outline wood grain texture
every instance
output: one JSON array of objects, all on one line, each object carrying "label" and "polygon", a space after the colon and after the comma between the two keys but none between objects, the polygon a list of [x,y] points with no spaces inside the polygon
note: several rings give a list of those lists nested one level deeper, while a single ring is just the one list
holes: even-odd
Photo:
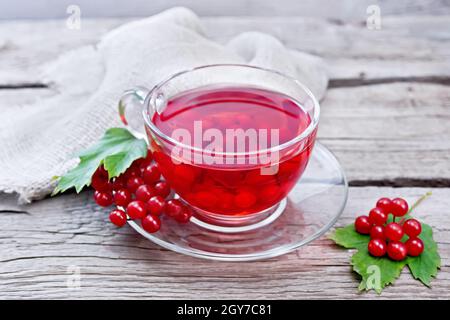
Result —
[{"label": "wood grain texture", "polygon": [[[2,196],[0,202],[0,298],[156,298],[188,298],[220,299],[311,298],[372,299],[378,296],[373,293],[357,293],[358,279],[351,271],[349,264],[350,252],[336,247],[325,236],[290,254],[266,261],[234,263],[205,261],[180,255],[160,248],[138,235],[130,228],[116,229],[107,220],[107,212],[94,204],[91,192],[84,192],[80,196],[66,195],[46,200],[20,208],[11,196]],[[432,197],[417,208],[416,216],[433,226],[442,258],[442,270],[430,289],[418,283],[405,271],[395,285],[385,290],[379,298],[450,298],[450,247],[448,239],[450,220],[448,205],[450,189],[434,189]],[[430,189],[351,188],[349,203],[338,225],[342,226],[352,222],[355,215],[369,210],[373,202],[382,195],[403,196],[412,201]],[[77,266],[81,273],[81,289],[71,289],[67,287],[68,274]]]},{"label": "wood grain texture", "polygon": [[450,117],[450,91],[447,86],[441,85],[410,83],[394,83],[373,86],[333,89],[329,90],[322,104],[322,110],[319,137],[338,157],[346,170],[350,182],[364,179],[369,185],[371,181],[389,180],[393,183],[399,179],[411,179],[402,181],[406,184],[421,180],[427,180],[431,183],[440,181],[446,184],[450,176],[450,126],[448,125]]},{"label": "wood grain texture", "polygon": [[[448,26],[450,16],[430,16],[410,17],[383,17],[381,30],[368,30],[363,23],[338,24],[328,20],[294,17],[290,18],[270,17],[225,17],[203,18],[205,33],[214,40],[224,42],[237,34],[247,31],[259,31],[274,35],[289,47],[322,56],[328,63],[331,77],[339,79],[376,79],[392,77],[434,77],[448,78],[450,73],[450,48],[448,44],[450,37]],[[54,59],[67,50],[84,45],[94,45],[103,34],[115,27],[130,20],[124,19],[106,19],[96,20],[84,19],[82,30],[70,30],[66,28],[64,20],[28,22],[20,21],[0,22],[0,85],[13,83],[20,84],[39,82],[37,67]],[[45,41],[46,46],[40,45]]]},{"label": "wood grain texture", "polygon": [[[322,103],[322,114],[319,137],[340,158],[352,184],[360,186],[351,188],[348,205],[338,225],[350,224],[355,216],[368,211],[379,196],[403,196],[412,201],[434,186],[448,187],[433,189],[433,196],[417,209],[416,215],[434,228],[442,258],[442,269],[430,290],[419,284],[405,271],[395,285],[385,290],[380,298],[418,298],[437,299],[450,298],[450,202],[450,122],[450,32],[448,28],[450,16],[405,16],[383,17],[381,31],[369,31],[360,20],[351,22],[331,19],[264,17],[223,17],[203,18],[207,34],[221,43],[240,32],[254,30],[273,34],[290,47],[321,55],[328,63],[332,79],[331,87]],[[204,261],[169,252],[140,237],[131,228],[115,229],[107,220],[107,212],[94,204],[89,191],[77,196],[70,194],[46,200],[27,206],[18,206],[13,195],[0,195],[0,298],[166,298],[171,299],[194,298],[298,298],[375,299],[377,294],[357,292],[358,278],[350,272],[349,259],[351,252],[338,248],[324,237],[288,255],[262,262],[232,263]],[[67,30],[63,21],[29,22],[0,22],[0,110],[16,108],[23,113],[34,102],[56,94],[51,85],[46,87],[39,78],[38,67],[54,59],[63,52],[82,45],[94,45],[103,34],[126,21],[122,19],[92,20],[84,19],[81,31]],[[404,0],[393,5],[408,3],[419,14],[435,10],[446,13],[445,1],[428,1],[437,8],[423,7],[424,2]],[[73,266],[81,269],[81,289],[69,289],[66,284]],[[427,188],[366,187],[370,185],[423,186]],[[304,8],[304,2],[298,2],[298,8]]]}]

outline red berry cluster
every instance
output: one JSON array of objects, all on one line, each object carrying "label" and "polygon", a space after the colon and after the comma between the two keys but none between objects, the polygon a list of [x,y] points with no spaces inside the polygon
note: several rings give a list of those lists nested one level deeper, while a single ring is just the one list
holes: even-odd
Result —
[{"label": "red berry cluster", "polygon": [[[381,198],[376,202],[376,207],[371,210],[368,217],[364,215],[357,217],[354,224],[355,229],[358,233],[370,235],[371,239],[368,244],[368,250],[371,255],[377,257],[381,257],[387,254],[392,260],[399,261],[404,260],[407,255],[412,256],[418,256],[424,251],[424,242],[418,237],[422,230],[420,222],[415,219],[408,219],[405,221],[401,220],[399,223],[395,222],[395,217],[402,217],[408,213],[408,204],[404,199],[400,198],[391,199],[387,198]],[[387,223],[389,213],[394,216],[394,222]],[[400,242],[405,233],[409,238],[405,243]]]},{"label": "red berry cluster", "polygon": [[161,174],[157,163],[153,162],[152,155],[149,150],[147,157],[134,161],[132,165],[120,176],[110,180],[107,171],[101,165],[93,175],[91,185],[95,190],[94,199],[97,204],[103,207],[107,207],[115,204],[117,207],[109,215],[110,221],[116,226],[121,227],[126,224],[127,216],[131,219],[141,219],[142,228],[148,232],[153,233],[159,230],[161,226],[161,221],[159,217],[163,213],[181,223],[187,223],[190,219],[192,215],[192,210],[177,199],[167,199],[171,193],[171,189],[167,182],[161,179]]}]

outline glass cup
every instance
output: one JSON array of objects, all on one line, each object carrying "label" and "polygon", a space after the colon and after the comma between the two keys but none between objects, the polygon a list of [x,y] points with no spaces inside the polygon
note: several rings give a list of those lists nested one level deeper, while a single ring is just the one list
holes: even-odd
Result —
[{"label": "glass cup", "polygon": [[[211,229],[220,228],[244,228],[259,225],[264,221],[272,221],[283,212],[286,205],[285,198],[297,182],[306,167],[314,145],[320,113],[319,103],[308,88],[295,79],[276,71],[247,65],[222,64],[203,66],[177,73],[156,85],[153,89],[137,88],[125,92],[119,104],[119,113],[124,124],[129,125],[129,106],[141,107],[146,136],[151,150],[163,176],[183,202],[192,207],[196,221]],[[279,141],[253,144],[253,148],[243,148],[236,150],[213,150],[201,144],[191,143],[162,131],[155,123],[155,116],[163,113],[174,98],[189,92],[203,88],[214,88],[214,92],[230,87],[237,88],[255,88],[277,93],[287,97],[309,117],[309,123],[299,132],[287,141]],[[142,126],[142,117],[135,122]],[[129,129],[137,135],[143,135],[131,128]],[[187,120],[196,123],[196,118]],[[246,133],[239,130],[240,135]],[[287,130],[281,126],[280,130]]]}]

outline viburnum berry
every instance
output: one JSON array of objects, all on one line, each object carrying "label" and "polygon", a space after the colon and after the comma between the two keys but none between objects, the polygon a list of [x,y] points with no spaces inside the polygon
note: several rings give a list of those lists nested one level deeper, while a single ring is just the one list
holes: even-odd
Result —
[{"label": "viburnum berry", "polygon": [[147,203],[147,209],[150,214],[155,215],[159,215],[163,213],[165,206],[165,199],[160,196],[154,196],[150,198]]},{"label": "viburnum berry", "polygon": [[139,164],[140,168],[143,169],[149,165],[150,165],[153,159],[153,155],[151,151],[149,150],[147,152],[147,156],[145,158],[139,159],[141,160]]},{"label": "viburnum berry", "polygon": [[388,216],[387,215],[383,210],[383,209],[377,207],[372,209],[371,210],[369,213],[369,220],[372,224],[381,226],[385,224],[387,220]]},{"label": "viburnum berry", "polygon": [[144,217],[141,222],[142,228],[146,231],[150,233],[154,233],[158,231],[159,230],[161,226],[161,222],[158,216],[155,216],[150,214]]},{"label": "viburnum berry", "polygon": [[138,187],[144,184],[144,180],[140,177],[139,177],[135,176],[137,177],[132,177],[128,178],[126,185],[128,190],[133,193],[137,190]]},{"label": "viburnum berry", "polygon": [[113,197],[111,193],[112,192],[105,192],[95,191],[94,194],[94,199],[95,201],[99,206],[106,207],[110,206],[113,202]]},{"label": "viburnum berry", "polygon": [[377,257],[381,257],[385,255],[387,250],[387,247],[385,241],[380,239],[371,239],[368,244],[368,250],[371,255]]},{"label": "viburnum berry", "polygon": [[108,176],[108,172],[107,171],[104,167],[105,166],[101,165],[95,170],[97,171],[93,174],[96,174],[102,176],[106,176],[106,177]]},{"label": "viburnum berry", "polygon": [[372,227],[370,233],[370,238],[373,239],[378,239],[385,240],[384,227],[382,226],[376,225]]},{"label": "viburnum berry", "polygon": [[387,214],[391,213],[391,210],[392,202],[389,198],[383,197],[378,200],[376,204],[376,207],[381,209]]},{"label": "viburnum berry", "polygon": [[175,220],[180,223],[188,223],[192,215],[192,211],[190,207],[184,206],[183,205],[181,213],[176,216],[175,215]]},{"label": "viburnum berry", "polygon": [[126,207],[131,201],[132,199],[132,195],[128,190],[123,188],[124,189],[118,189],[114,194],[114,200],[115,204],[122,207]]},{"label": "viburnum berry", "polygon": [[[354,223],[354,227],[357,232],[366,235],[370,235],[370,239],[368,243],[368,252],[373,256],[378,257],[382,257],[387,254],[390,259],[396,261],[403,261],[407,256],[416,257],[423,253],[425,246],[423,241],[418,237],[422,231],[422,224],[417,220],[412,218],[408,219],[404,218],[396,222],[395,218],[404,216],[410,212],[409,206],[406,200],[402,198],[391,199],[385,197],[378,199],[375,208],[371,209],[368,216],[363,215],[356,218]],[[431,193],[427,193],[414,203],[413,208]],[[394,217],[393,222],[388,223],[388,217],[391,213]],[[406,242],[401,242],[405,235],[409,237]]]},{"label": "viburnum berry", "polygon": [[243,209],[248,208],[255,204],[257,200],[256,196],[255,196],[254,192],[247,190],[243,190],[236,195],[234,199],[234,204],[238,207]]},{"label": "viburnum berry", "polygon": [[399,217],[404,216],[408,211],[408,204],[405,199],[400,198],[396,198],[392,200],[391,208],[391,212],[394,216]]},{"label": "viburnum berry", "polygon": [[122,210],[118,209],[116,209],[112,211],[109,216],[110,221],[115,225],[119,227],[121,227],[125,225],[127,221],[126,213]]},{"label": "viburnum berry", "polygon": [[422,229],[421,225],[419,221],[415,219],[407,219],[403,224],[403,229],[406,235],[407,234],[410,238],[414,238],[421,234]]},{"label": "viburnum berry", "polygon": [[91,186],[97,191],[103,192],[110,191],[112,186],[110,182],[109,183],[108,172],[102,167],[104,166],[99,166],[93,175],[91,179]]},{"label": "viburnum berry", "polygon": [[142,174],[144,181],[148,184],[152,184],[156,182],[160,179],[161,174],[157,163],[152,163],[144,168]]},{"label": "viburnum berry", "polygon": [[390,241],[387,247],[387,253],[389,257],[393,260],[397,261],[401,261],[405,259],[407,255],[408,251],[408,250],[405,244],[401,242],[397,241]]},{"label": "viburnum berry", "polygon": [[136,198],[136,199],[146,202],[152,197],[156,195],[156,192],[154,188],[148,185],[145,185],[145,184],[138,187],[135,192]]},{"label": "viburnum berry", "polygon": [[409,255],[415,257],[415,256],[419,256],[424,250],[424,244],[422,240],[418,238],[411,238],[407,240],[405,244],[407,248],[408,254]]},{"label": "viburnum berry", "polygon": [[176,199],[169,199],[171,200],[167,200],[165,204],[165,213],[166,215],[171,217],[174,218],[181,214],[183,210],[183,204],[180,200]]},{"label": "viburnum berry", "polygon": [[137,219],[145,217],[147,213],[147,210],[145,202],[139,200],[135,200],[131,202],[130,202],[127,207],[127,213],[131,219]]},{"label": "viburnum berry", "polygon": [[[199,205],[210,208],[213,208],[218,204],[219,200],[215,193],[206,191],[200,191],[195,194],[195,200]],[[238,199],[239,195],[234,198],[235,202],[237,197]],[[237,205],[236,201],[235,204]]]},{"label": "viburnum berry", "polygon": [[115,177],[113,180],[112,185],[112,190],[114,191],[118,191],[116,190],[122,189],[126,187],[126,181],[124,175],[120,175],[122,176]]},{"label": "viburnum berry", "polygon": [[170,188],[169,184],[165,181],[159,181],[154,185],[154,189],[156,193],[156,195],[158,195],[164,198],[166,198],[170,193]]},{"label": "viburnum berry", "polygon": [[384,235],[385,233],[386,238],[391,241],[400,241],[402,238],[404,234],[404,232],[402,227],[400,224],[393,222],[386,225]]},{"label": "viburnum berry", "polygon": [[127,180],[133,177],[140,177],[142,176],[140,167],[134,163],[126,170],[126,171],[123,175],[125,179],[126,180]]},{"label": "viburnum berry", "polygon": [[369,217],[368,217],[364,215],[357,217],[354,224],[355,228],[355,229],[358,233],[365,234],[369,234],[371,229],[372,225],[369,220]]}]

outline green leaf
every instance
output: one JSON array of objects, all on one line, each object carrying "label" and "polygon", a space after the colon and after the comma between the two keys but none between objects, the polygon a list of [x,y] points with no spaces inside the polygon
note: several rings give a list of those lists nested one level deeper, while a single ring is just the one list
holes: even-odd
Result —
[{"label": "green leaf", "polygon": [[357,232],[356,233],[353,223],[342,228],[337,228],[334,233],[329,236],[329,238],[339,245],[345,248],[350,249],[354,249],[362,247],[367,247],[368,241],[368,237]]},{"label": "green leaf", "polygon": [[[414,278],[420,281],[427,286],[430,286],[431,279],[436,276],[441,263],[437,245],[432,236],[432,229],[429,225],[422,223],[422,232],[420,236],[425,246],[424,252],[419,257],[409,257],[403,261],[398,262],[391,260],[387,257],[378,258],[371,256],[368,252],[367,245],[371,238],[367,235],[363,235],[356,232],[353,223],[342,228],[338,228],[331,234],[329,238],[342,247],[349,249],[357,249],[351,259],[353,270],[361,276],[361,282],[359,286],[359,290],[374,290],[378,293],[381,293],[382,289],[388,285],[393,284],[407,264]],[[407,240],[407,235],[402,240],[403,242]],[[410,216],[405,216],[405,219],[410,218]]]},{"label": "green leaf", "polygon": [[359,286],[359,290],[374,290],[379,294],[386,285],[393,284],[400,274],[406,264],[406,260],[398,262],[389,259],[385,257],[379,258],[371,256],[368,252],[367,247],[367,240],[366,243],[366,248],[361,248],[351,257],[351,262],[354,271],[358,273],[362,278]]},{"label": "green leaf", "polygon": [[432,228],[426,224],[422,224],[422,232],[419,237],[424,243],[425,248],[423,253],[417,257],[407,257],[407,263],[409,268],[414,278],[420,280],[425,286],[430,286],[431,279],[437,275],[438,270],[441,266],[441,259],[438,251],[437,245],[433,238],[432,232]]},{"label": "green leaf", "polygon": [[121,128],[112,128],[107,130],[101,140],[91,147],[79,153],[79,164],[74,168],[69,171],[63,176],[59,178],[58,184],[52,195],[62,192],[74,187],[78,193],[86,186],[90,185],[92,176],[98,167],[103,164],[108,173],[110,178],[118,176],[122,173],[137,159],[146,157],[147,153],[147,145],[145,140],[134,137],[128,130]]}]

